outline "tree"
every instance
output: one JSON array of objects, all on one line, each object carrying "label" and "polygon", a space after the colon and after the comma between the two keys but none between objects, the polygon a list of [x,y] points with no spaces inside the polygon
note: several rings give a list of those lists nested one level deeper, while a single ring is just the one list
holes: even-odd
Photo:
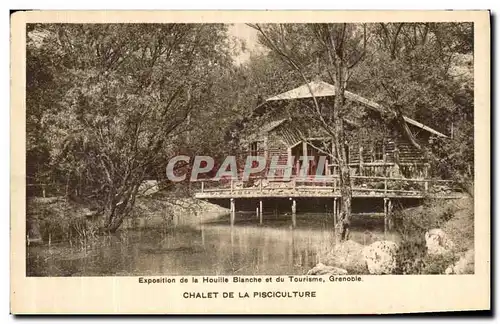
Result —
[{"label": "tree", "polygon": [[226,130],[225,142],[233,153],[240,150],[240,137],[257,132],[262,125],[262,119],[268,118],[268,113],[257,112],[255,108],[264,103],[265,99],[277,93],[285,91],[294,86],[297,80],[296,73],[290,69],[286,62],[268,52],[259,54],[251,55],[248,62],[237,67],[231,81],[226,84],[232,86],[232,91],[226,91],[226,93],[237,93],[236,97],[232,99],[234,107],[235,117],[232,123]]},{"label": "tree", "polygon": [[[447,134],[450,138],[431,138],[430,143],[417,143],[409,130],[404,128],[408,139],[426,155],[431,164],[431,175],[454,179],[466,188],[470,188],[474,156],[473,133],[473,72],[472,68],[473,34],[473,27],[471,23],[379,23],[373,29],[373,55],[361,69],[365,72],[365,77],[375,81],[368,84],[363,91],[369,91],[371,96],[401,117],[403,113]],[[399,124],[403,127],[404,121],[399,120]]]},{"label": "tree", "polygon": [[38,184],[48,183],[51,179],[50,160],[50,148],[46,135],[47,125],[43,121],[47,111],[54,109],[54,98],[61,96],[62,87],[58,87],[54,75],[60,67],[59,62],[41,43],[42,34],[37,25],[27,24],[26,66],[26,169],[27,183]]},{"label": "tree", "polygon": [[[366,55],[368,34],[365,25],[349,24],[287,24],[262,26],[258,25],[251,25],[260,32],[260,41],[288,64],[298,74],[307,86],[312,96],[312,104],[309,108],[313,120],[331,137],[334,144],[334,150],[320,149],[329,154],[338,165],[341,195],[341,211],[339,221],[340,239],[345,241],[348,237],[351,213],[352,187],[345,145],[346,141],[346,128],[345,124],[349,111],[345,98],[346,86],[353,70]],[[323,66],[330,81],[335,87],[335,95],[333,103],[320,102],[309,85],[311,79],[308,76],[311,64],[319,64],[319,60],[323,62]],[[302,136],[305,141],[306,136]]]},{"label": "tree", "polygon": [[85,196],[96,201],[105,216],[105,230],[112,232],[117,230],[133,208],[139,188],[144,179],[153,176],[169,157],[177,151],[177,145],[183,142],[192,124],[214,100],[211,84],[219,77],[223,68],[231,63],[227,49],[225,25],[207,24],[104,24],[89,25],[38,25],[38,46],[48,53],[46,57],[59,62],[60,68],[52,74],[54,81],[51,91],[52,99],[45,104],[56,106],[43,116],[52,159],[52,165],[67,177],[67,182],[85,190]]}]

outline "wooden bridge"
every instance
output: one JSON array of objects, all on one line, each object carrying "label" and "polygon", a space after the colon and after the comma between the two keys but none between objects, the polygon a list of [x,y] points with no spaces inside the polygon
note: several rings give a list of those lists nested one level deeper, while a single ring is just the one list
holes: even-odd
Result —
[{"label": "wooden bridge", "polygon": [[[246,182],[235,179],[227,179],[216,181],[210,179],[198,180],[199,186],[194,198],[213,200],[228,199],[230,203],[231,224],[235,222],[236,204],[237,199],[255,199],[259,201],[256,211],[261,224],[265,199],[276,198],[287,199],[291,201],[292,226],[296,226],[297,198],[318,198],[331,199],[334,221],[336,223],[340,210],[340,199],[339,174],[318,177],[292,177],[288,180],[277,178],[273,180],[262,177],[252,177]],[[404,199],[456,199],[464,196],[461,190],[456,187],[453,181],[436,179],[412,179],[397,177],[388,177],[351,175],[353,201],[362,198],[370,198],[383,200],[385,225],[386,229],[391,227],[391,214],[394,201]]]},{"label": "wooden bridge", "polygon": [[[230,179],[225,181],[199,180],[200,188],[195,194],[195,198],[205,199],[241,198],[282,197],[340,197],[339,176],[334,175],[311,178],[294,177],[287,181],[282,179],[270,180],[260,177],[251,178],[246,182]],[[415,198],[419,199],[426,198],[445,199],[463,197],[461,191],[456,188],[451,180],[428,179],[415,179],[367,176],[359,176],[351,175],[353,198],[360,197],[387,198]]]}]

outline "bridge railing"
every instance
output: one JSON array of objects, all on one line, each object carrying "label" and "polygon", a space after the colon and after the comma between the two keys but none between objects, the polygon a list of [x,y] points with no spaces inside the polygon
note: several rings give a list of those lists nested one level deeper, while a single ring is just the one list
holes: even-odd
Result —
[{"label": "bridge railing", "polygon": [[[260,176],[250,177],[246,182],[239,179],[228,179],[224,182],[217,181],[212,179],[203,179],[197,180],[200,189],[196,192],[205,193],[235,193],[243,191],[248,192],[261,192],[259,193],[272,192],[277,190],[306,191],[326,191],[336,193],[340,193],[340,180],[339,175],[328,175],[330,176],[310,177],[300,177],[294,176],[289,179],[270,179]],[[458,191],[453,180],[431,179],[414,179],[394,177],[370,176],[351,175],[351,188],[354,193],[363,193],[376,195],[385,194],[400,194],[415,195],[443,193],[444,194]]]}]

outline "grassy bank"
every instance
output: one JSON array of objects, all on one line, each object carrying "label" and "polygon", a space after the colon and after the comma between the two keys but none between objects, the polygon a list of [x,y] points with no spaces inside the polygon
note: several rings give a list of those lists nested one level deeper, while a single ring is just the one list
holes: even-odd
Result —
[{"label": "grassy bank", "polygon": [[[456,200],[430,200],[418,207],[395,211],[395,233],[390,237],[368,235],[370,239],[365,242],[355,238],[334,246],[323,254],[320,261],[325,265],[346,269],[349,273],[364,274],[368,273],[363,250],[365,246],[377,241],[387,240],[396,242],[399,246],[395,256],[397,265],[394,274],[444,274],[449,267],[461,260],[468,266],[462,266],[463,273],[470,273],[473,269],[473,259],[469,260],[474,250],[474,205],[472,197]],[[453,248],[440,255],[433,255],[428,252],[425,235],[430,229],[440,229],[444,231],[447,238],[453,242]],[[363,228],[369,228],[366,222]]]},{"label": "grassy bank", "polygon": [[[104,217],[93,212],[88,204],[67,200],[63,197],[53,197],[49,198],[32,198],[27,201],[27,220],[28,234],[32,240],[38,236],[45,242],[53,242],[70,241],[74,243],[84,243],[91,240],[97,236],[104,222]],[[122,229],[126,229],[142,227],[158,227],[167,228],[175,226],[194,226],[204,221],[217,218],[229,212],[225,208],[203,201],[191,198],[170,198],[158,196],[156,197],[138,197],[134,208],[128,219],[123,222]]]},{"label": "grassy bank", "polygon": [[[474,204],[472,198],[464,198],[459,200],[439,201],[427,201],[421,206],[400,211],[397,217],[397,222],[396,226],[401,238],[400,247],[397,256],[397,261],[398,267],[396,272],[400,274],[443,274],[449,265],[456,263],[468,251],[474,250]],[[425,239],[425,233],[430,230],[436,228],[440,228],[446,233],[446,237],[453,242],[453,248],[441,255],[431,255],[428,253]]]}]

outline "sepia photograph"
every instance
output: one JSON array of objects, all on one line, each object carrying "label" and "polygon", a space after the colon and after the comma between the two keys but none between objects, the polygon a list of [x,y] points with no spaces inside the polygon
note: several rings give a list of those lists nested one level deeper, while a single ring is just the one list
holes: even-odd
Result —
[{"label": "sepia photograph", "polygon": [[375,274],[458,274],[474,272],[473,146],[473,23],[375,23],[371,24],[39,24],[27,25],[26,148],[27,275],[34,276],[56,276],[193,274],[197,275],[366,273]]},{"label": "sepia photograph", "polygon": [[[25,279],[73,277],[133,278],[140,283],[176,284],[185,279],[204,284],[265,282],[262,276],[280,276],[286,280],[278,292],[252,292],[254,298],[315,298],[317,292],[285,289],[286,285],[370,280],[375,277],[427,277],[441,278],[477,274],[477,172],[477,117],[475,24],[471,19],[442,21],[408,20],[397,21],[293,22],[250,20],[239,22],[27,22],[23,31],[25,58],[25,163],[19,163],[22,200],[25,205],[23,269]],[[220,298],[201,289],[181,293],[179,299]]]}]

